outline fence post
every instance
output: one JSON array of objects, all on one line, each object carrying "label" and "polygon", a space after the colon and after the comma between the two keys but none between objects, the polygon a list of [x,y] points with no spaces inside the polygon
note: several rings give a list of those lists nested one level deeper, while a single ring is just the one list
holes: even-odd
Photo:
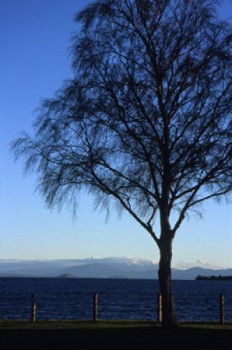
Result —
[{"label": "fence post", "polygon": [[33,293],[31,295],[31,322],[35,322],[36,320],[36,295],[37,294]]},{"label": "fence post", "polygon": [[220,294],[220,323],[223,324],[224,324],[225,320],[224,309],[224,295],[222,294]]},{"label": "fence post", "polygon": [[98,319],[98,293],[96,292],[94,292],[93,299],[93,322],[96,322]]},{"label": "fence post", "polygon": [[157,304],[157,319],[159,324],[162,323],[162,297],[161,293],[158,293]]}]

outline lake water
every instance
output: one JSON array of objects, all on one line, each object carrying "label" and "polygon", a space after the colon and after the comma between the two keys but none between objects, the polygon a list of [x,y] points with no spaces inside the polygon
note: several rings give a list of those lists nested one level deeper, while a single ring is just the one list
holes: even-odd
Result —
[{"label": "lake water", "polygon": [[[155,320],[157,320],[157,295],[159,290],[158,281],[152,280],[88,279],[17,278],[0,278],[0,319],[30,319],[31,297],[32,292],[36,292],[37,306],[37,319],[92,319],[93,311],[93,293],[96,291],[99,295],[99,319]],[[219,322],[219,296],[222,292],[225,297],[225,320],[232,322],[232,281],[173,281],[174,292],[177,316],[180,321],[204,321]]]}]

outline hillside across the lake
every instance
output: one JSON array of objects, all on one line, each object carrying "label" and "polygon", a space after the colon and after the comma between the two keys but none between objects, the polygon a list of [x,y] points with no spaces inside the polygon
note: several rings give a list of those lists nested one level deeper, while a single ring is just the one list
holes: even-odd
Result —
[{"label": "hillside across the lake", "polygon": [[[111,257],[107,258],[70,259],[40,260],[0,260],[0,277],[49,277],[80,278],[109,278],[144,279],[158,279],[158,264],[152,260],[125,258],[118,258]],[[189,269],[172,269],[172,278],[178,280],[193,280],[200,276],[220,276],[223,278],[227,276],[232,276],[232,269],[217,270],[209,269],[205,269],[202,267],[194,267]]]}]

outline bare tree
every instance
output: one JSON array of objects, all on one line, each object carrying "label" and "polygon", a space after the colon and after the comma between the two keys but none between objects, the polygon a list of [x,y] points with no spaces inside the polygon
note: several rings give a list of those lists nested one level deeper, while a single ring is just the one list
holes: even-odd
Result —
[{"label": "bare tree", "polygon": [[[216,0],[97,0],[76,15],[76,20],[82,24],[82,31],[73,38],[73,80],[67,81],[53,99],[45,100],[38,114],[33,137],[25,134],[12,144],[16,157],[24,157],[27,170],[35,170],[38,175],[38,186],[48,205],[52,206],[69,201],[75,202],[81,189],[87,189],[104,207],[114,201],[140,224],[156,242],[160,252],[159,273],[160,289],[163,296],[163,326],[168,327],[176,325],[171,279],[172,244],[176,233],[188,211],[205,200],[225,195],[231,191],[231,171],[232,51],[232,29],[229,23],[220,21],[216,14]],[[155,219],[159,224],[159,233],[154,228]]]}]

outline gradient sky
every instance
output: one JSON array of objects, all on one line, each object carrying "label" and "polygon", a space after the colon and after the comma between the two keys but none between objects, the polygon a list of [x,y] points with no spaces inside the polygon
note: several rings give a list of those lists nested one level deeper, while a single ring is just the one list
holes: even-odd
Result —
[{"label": "gradient sky", "polygon": [[[64,80],[72,76],[69,53],[70,41],[73,32],[77,31],[78,27],[73,20],[74,14],[91,1],[83,0],[0,0],[0,166],[0,259],[74,259],[95,256],[124,256],[150,259],[158,261],[159,257],[158,250],[146,231],[124,213],[120,219],[113,210],[107,224],[104,212],[94,211],[92,198],[82,194],[75,221],[70,208],[64,208],[60,213],[55,209],[51,211],[47,209],[42,199],[35,190],[35,175],[23,176],[22,162],[15,163],[9,151],[9,144],[23,129],[30,131],[36,109],[43,97],[52,97],[54,92],[59,88]],[[210,201],[201,210],[204,218],[200,219],[193,215],[182,226],[177,234],[174,245],[173,265],[177,267],[188,267],[192,265],[232,267],[232,213],[231,206],[223,202],[219,204]],[[224,0],[219,15],[232,19],[232,0]]]}]

